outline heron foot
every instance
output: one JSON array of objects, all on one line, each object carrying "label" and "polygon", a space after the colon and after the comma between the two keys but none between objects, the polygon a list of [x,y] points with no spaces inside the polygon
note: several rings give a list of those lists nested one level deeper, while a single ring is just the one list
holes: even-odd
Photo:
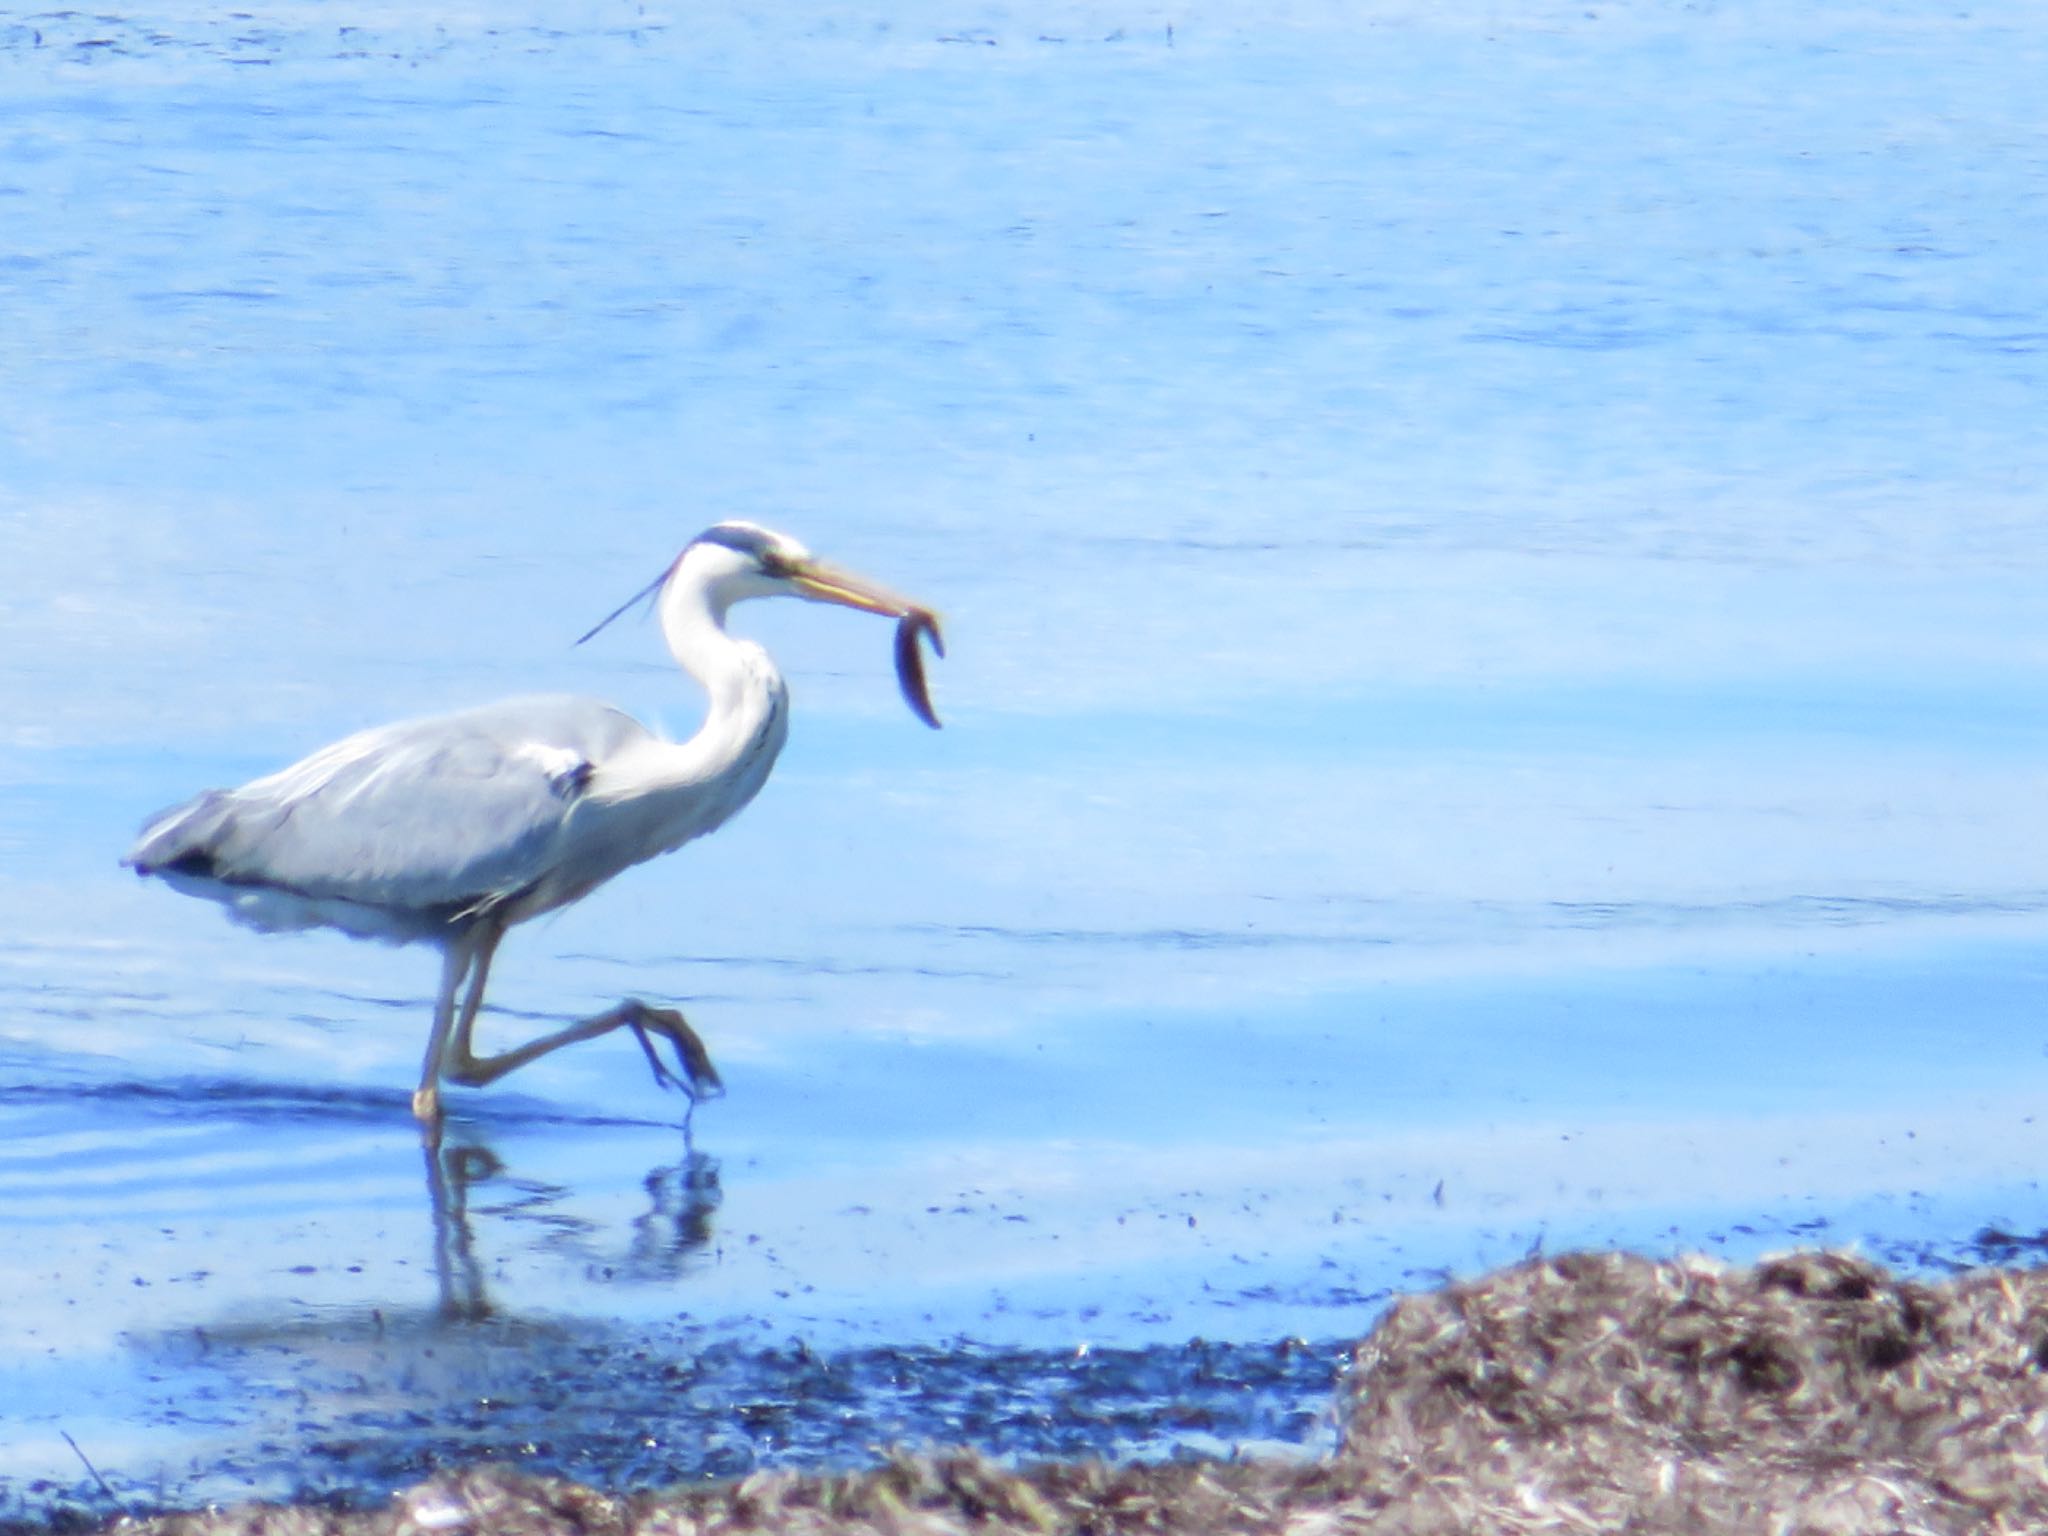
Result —
[{"label": "heron foot", "polygon": [[437,1128],[442,1120],[442,1108],[438,1084],[422,1084],[412,1096],[411,1106],[414,1117],[425,1126]]},{"label": "heron foot", "polygon": [[[658,1084],[681,1091],[694,1102],[722,1096],[725,1088],[700,1037],[678,1010],[654,1008],[636,999],[625,1002],[626,1023],[645,1054]],[[680,1077],[660,1058],[652,1038],[655,1034],[667,1040],[674,1049],[681,1072]]]}]

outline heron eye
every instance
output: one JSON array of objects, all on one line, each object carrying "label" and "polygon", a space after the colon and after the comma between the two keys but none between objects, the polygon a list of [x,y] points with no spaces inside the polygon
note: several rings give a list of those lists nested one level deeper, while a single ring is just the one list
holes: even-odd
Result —
[{"label": "heron eye", "polygon": [[790,558],[778,551],[771,548],[762,550],[759,555],[759,563],[764,574],[774,578],[783,578],[792,574],[794,566]]}]

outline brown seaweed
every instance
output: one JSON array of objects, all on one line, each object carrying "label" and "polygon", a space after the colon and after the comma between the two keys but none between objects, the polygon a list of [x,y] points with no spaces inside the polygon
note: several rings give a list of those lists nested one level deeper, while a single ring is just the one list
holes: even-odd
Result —
[{"label": "brown seaweed", "polygon": [[895,634],[895,661],[899,685],[906,700],[915,714],[930,727],[938,729],[941,724],[931,704],[920,643],[920,636],[929,636],[935,656],[944,657],[945,648],[937,616],[929,610],[913,607],[900,618]]}]

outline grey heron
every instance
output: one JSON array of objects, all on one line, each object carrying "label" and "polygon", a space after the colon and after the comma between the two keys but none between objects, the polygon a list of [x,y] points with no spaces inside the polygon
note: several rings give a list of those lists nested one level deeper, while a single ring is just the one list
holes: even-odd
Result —
[{"label": "grey heron", "polygon": [[[765,649],[726,631],[729,608],[747,598],[794,596],[899,618],[898,673],[914,708],[933,726],[916,642],[939,633],[929,609],[816,558],[796,540],[746,522],[722,522],[692,540],[657,580],[589,633],[651,595],[670,654],[710,697],[705,722],[690,739],[672,743],[608,704],[572,696],[527,697],[359,732],[237,789],[208,791],[149,820],[123,863],[220,904],[236,919],[269,932],[327,926],[357,937],[436,944],[443,954],[438,992],[413,1114],[438,1129],[443,1080],[478,1087],[561,1047],[624,1028],[633,1032],[660,1082],[698,1098],[723,1091],[707,1052],[681,1013],[632,1000],[495,1055],[476,1055],[471,1038],[494,953],[510,926],[571,904],[624,870],[713,831],[742,809],[762,787],[787,736],[787,686]],[[650,1036],[671,1042],[682,1075],[664,1065]]]}]

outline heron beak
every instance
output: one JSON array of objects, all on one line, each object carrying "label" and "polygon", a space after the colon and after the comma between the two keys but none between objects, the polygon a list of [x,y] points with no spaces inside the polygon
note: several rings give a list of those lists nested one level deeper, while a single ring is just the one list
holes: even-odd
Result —
[{"label": "heron beak", "polygon": [[905,597],[855,574],[811,558],[793,566],[786,576],[800,595],[810,600],[838,604],[897,619],[926,611],[922,606]]}]

